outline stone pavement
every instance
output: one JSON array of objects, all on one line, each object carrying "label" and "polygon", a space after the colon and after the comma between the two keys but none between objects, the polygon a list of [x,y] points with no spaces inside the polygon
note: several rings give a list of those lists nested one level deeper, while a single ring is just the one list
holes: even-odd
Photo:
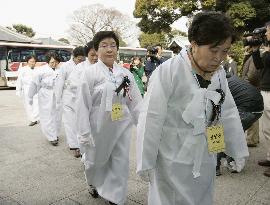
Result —
[{"label": "stone pavement", "polygon": [[[106,205],[105,201],[101,199],[93,199],[89,196],[83,172],[83,167],[79,159],[74,158],[71,151],[68,149],[63,132],[61,137],[59,146],[54,147],[49,144],[41,133],[39,125],[32,127],[28,127],[22,103],[15,95],[15,90],[0,90],[0,196],[0,205],[45,205],[49,204],[56,205]],[[259,147],[250,149],[250,157],[243,172],[238,174],[232,174],[225,168],[222,169],[222,175],[216,179],[215,194],[215,205],[270,205],[270,178],[264,177],[263,174],[264,168],[257,165],[257,161],[264,157],[265,148],[263,139],[261,139],[261,143]],[[133,136],[131,145],[130,158],[130,175],[128,183],[129,187],[127,205],[143,205],[147,204],[147,184],[140,180],[135,171],[135,137]]]}]

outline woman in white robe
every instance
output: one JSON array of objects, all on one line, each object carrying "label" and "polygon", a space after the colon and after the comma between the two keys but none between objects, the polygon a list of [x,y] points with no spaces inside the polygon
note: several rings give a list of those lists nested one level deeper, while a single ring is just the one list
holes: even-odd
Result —
[{"label": "woman in white robe", "polygon": [[[84,151],[83,157],[85,168],[85,174],[88,184],[95,188],[91,193],[94,198],[96,192],[100,196],[109,201],[110,204],[124,204],[127,196],[127,185],[129,166],[129,151],[132,125],[137,123],[139,103],[142,99],[138,88],[132,74],[126,69],[120,66],[115,62],[119,45],[119,40],[113,31],[101,31],[96,34],[93,40],[95,49],[98,55],[99,61],[88,69],[85,69],[82,75],[81,83],[78,89],[77,111],[76,111],[79,140],[80,145]],[[126,84],[117,95],[116,90],[123,83],[126,78],[131,82]]]},{"label": "woman in white robe", "polygon": [[69,100],[72,96],[72,93],[69,91],[70,83],[68,79],[71,73],[76,67],[77,64],[80,63],[85,60],[84,47],[80,46],[74,49],[72,58],[67,62],[66,62],[60,66],[59,75],[57,81],[57,87],[56,85],[57,91],[56,95],[57,97],[57,104],[64,105],[62,106],[63,110],[63,123],[64,125],[67,142],[69,146],[70,150],[74,150],[74,155],[76,158],[80,157],[80,153],[79,148],[76,132],[74,131],[75,121],[73,115],[74,115],[74,111],[70,108],[69,104]]},{"label": "woman in white robe", "polygon": [[60,62],[60,57],[56,53],[50,52],[52,53],[47,54],[46,59],[47,64],[36,69],[33,79],[31,82],[29,90],[29,101],[32,105],[34,95],[38,94],[39,110],[40,116],[40,120],[41,128],[43,133],[53,146],[56,146],[58,143],[58,130],[57,117],[56,92],[56,83],[58,75],[55,69]]},{"label": "woman in white robe", "polygon": [[17,95],[23,99],[24,108],[25,108],[28,120],[30,121],[29,126],[33,126],[38,123],[39,118],[38,103],[38,98],[36,94],[33,98],[33,103],[31,106],[29,103],[29,99],[28,95],[29,89],[30,84],[33,77],[35,66],[37,60],[35,56],[31,55],[26,58],[27,65],[19,68],[18,73],[18,77],[16,87],[16,95]]},{"label": "woman in white robe", "polygon": [[[77,143],[79,148],[79,152],[81,156],[84,152],[79,143],[78,142],[78,133],[76,125],[76,115],[75,110],[76,110],[77,90],[79,83],[80,85],[80,80],[82,77],[83,70],[88,69],[89,69],[91,65],[96,63],[98,59],[96,52],[93,46],[93,41],[89,41],[85,47],[85,54],[87,54],[87,56],[86,60],[78,64],[75,69],[73,69],[69,76],[67,80],[67,84],[66,91],[67,92],[69,93],[69,97],[64,99],[64,103],[65,107],[71,111],[67,113],[70,115],[66,118],[68,118],[70,123],[69,125],[70,131],[75,138],[72,138],[75,145],[76,142]],[[75,149],[75,152],[74,157],[76,153],[77,154]]]},{"label": "woman in white robe", "polygon": [[[220,146],[217,151],[222,151],[225,143],[225,152],[236,160],[239,169],[244,167],[243,161],[248,155],[248,151],[244,133],[236,106],[229,89],[224,70],[219,65],[226,56],[233,40],[233,29],[228,19],[221,14],[214,12],[196,14],[189,29],[189,39],[191,43],[191,48],[183,49],[180,54],[162,64],[152,74],[148,91],[144,99],[137,129],[137,173],[146,181],[150,182],[148,201],[148,205],[213,205],[213,195],[216,166],[216,155],[210,147],[213,138],[212,134],[207,141],[206,131],[210,126],[223,125],[225,142],[217,141]],[[218,135],[222,136],[221,130]]]}]

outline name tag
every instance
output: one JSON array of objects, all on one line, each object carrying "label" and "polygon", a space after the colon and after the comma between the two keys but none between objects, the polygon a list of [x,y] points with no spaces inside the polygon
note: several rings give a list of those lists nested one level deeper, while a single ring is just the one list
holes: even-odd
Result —
[{"label": "name tag", "polygon": [[209,153],[215,153],[224,152],[225,150],[224,133],[224,129],[222,125],[217,125],[213,126],[207,127],[206,132],[207,137],[208,149]]},{"label": "name tag", "polygon": [[119,120],[123,118],[123,115],[122,104],[118,103],[114,103],[112,106],[111,116],[111,120],[114,121],[115,121]]}]

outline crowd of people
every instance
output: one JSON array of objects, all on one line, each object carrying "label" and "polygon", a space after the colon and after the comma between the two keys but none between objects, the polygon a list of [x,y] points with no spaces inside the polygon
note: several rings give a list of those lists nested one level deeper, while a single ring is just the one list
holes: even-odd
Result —
[{"label": "crowd of people", "polygon": [[[64,125],[67,144],[77,158],[82,157],[85,173],[90,195],[94,198],[102,197],[110,204],[124,205],[127,197],[127,186],[129,167],[129,156],[132,128],[136,125],[137,141],[137,174],[145,181],[149,183],[148,205],[209,205],[213,204],[214,183],[216,175],[220,174],[220,158],[227,156],[228,163],[235,172],[240,172],[244,167],[249,154],[248,147],[256,146],[259,142],[259,127],[266,138],[270,141],[270,101],[269,97],[270,85],[270,54],[268,46],[261,57],[259,47],[252,47],[251,52],[244,63],[243,79],[237,78],[237,70],[231,59],[227,57],[232,44],[235,40],[235,32],[229,18],[219,12],[203,12],[196,14],[188,30],[188,37],[191,45],[172,58],[166,61],[155,56],[160,56],[159,51],[149,47],[146,62],[136,55],[129,70],[116,63],[119,46],[119,37],[112,31],[99,31],[85,47],[76,47],[70,60],[63,64],[56,53],[47,53],[46,66],[35,67],[36,57],[31,55],[27,59],[27,66],[20,68],[16,94],[22,97],[31,127],[40,122],[42,132],[53,147],[58,145],[62,120]],[[259,165],[270,167],[270,145],[266,160],[260,161]],[[270,42],[270,24],[266,24],[266,37]],[[254,72],[259,82],[253,85]],[[270,178],[270,168],[264,174]],[[257,120],[261,117],[260,127]],[[142,79],[145,74],[148,80]]]}]

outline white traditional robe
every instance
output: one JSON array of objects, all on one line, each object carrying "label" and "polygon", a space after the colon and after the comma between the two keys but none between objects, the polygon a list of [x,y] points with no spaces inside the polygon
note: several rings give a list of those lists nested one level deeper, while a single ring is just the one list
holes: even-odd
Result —
[{"label": "white traditional robe", "polygon": [[55,81],[55,86],[54,88],[56,99],[56,123],[57,127],[56,128],[57,132],[57,136],[59,137],[61,132],[62,120],[63,107],[61,106],[63,106],[63,102],[60,100],[59,102],[57,99],[59,99],[58,95],[59,87],[58,89],[59,84],[58,84],[60,72],[61,72],[61,66],[59,66],[54,70],[55,74],[57,77]]},{"label": "white traditional robe", "polygon": [[57,140],[58,133],[57,116],[56,101],[55,88],[57,77],[58,75],[56,71],[55,71],[46,64],[46,65],[42,66],[35,70],[34,76],[32,81],[31,82],[29,90],[29,98],[32,99],[34,95],[38,93],[39,108],[40,116],[40,122],[42,131],[49,141]]},{"label": "white traditional robe", "polygon": [[224,127],[224,131],[226,147],[226,153],[235,159],[243,158],[249,156],[244,133],[236,106],[229,89],[224,70],[220,68],[213,76],[210,84],[207,89],[199,87],[197,80],[192,72],[190,60],[187,55],[187,51],[183,50],[180,54],[167,61],[158,67],[152,74],[148,91],[144,99],[142,107],[142,111],[139,117],[137,133],[137,173],[144,178],[148,177],[150,184],[148,200],[148,205],[209,205],[213,204],[213,193],[215,176],[216,160],[216,154],[209,154],[205,135],[206,125],[206,115],[208,120],[212,112],[212,107],[210,99],[217,104],[222,96],[214,90],[222,88],[226,95],[225,100],[221,107],[221,122]]},{"label": "white traditional robe", "polygon": [[[129,153],[132,124],[137,124],[137,120],[139,112],[139,103],[141,100],[140,92],[132,75],[129,71],[115,63],[113,66],[113,72],[110,72],[108,68],[102,61],[98,61],[96,64],[92,65],[89,69],[85,69],[82,75],[81,84],[78,89],[77,113],[76,111],[79,140],[80,146],[86,151],[83,155],[85,167],[85,173],[88,184],[96,187],[99,195],[108,200],[117,204],[124,204],[127,194],[127,185],[129,166]],[[124,99],[122,91],[118,97],[114,91],[122,82],[125,75],[131,80],[130,89],[131,101],[127,95]],[[123,111],[123,119],[116,121],[112,121],[111,116],[112,104],[121,102]]]},{"label": "white traditional robe", "polygon": [[59,70],[59,77],[57,80],[57,94],[56,92],[57,100],[57,104],[61,104],[63,106],[59,106],[63,108],[63,120],[67,141],[67,142],[70,148],[77,148],[79,147],[76,133],[75,115],[74,110],[71,106],[70,103],[70,99],[71,99],[73,94],[70,90],[70,82],[68,79],[71,73],[75,68],[76,70],[76,65],[73,59],[72,59],[62,65]]},{"label": "white traditional robe", "polygon": [[33,103],[31,106],[29,103],[29,99],[28,95],[29,89],[30,84],[33,77],[34,69],[32,69],[28,66],[23,66],[25,67],[20,67],[18,71],[18,77],[16,87],[16,95],[19,95],[17,96],[22,97],[24,106],[26,111],[27,117],[29,121],[34,122],[39,120],[38,100],[38,96],[36,94],[33,98]]}]

